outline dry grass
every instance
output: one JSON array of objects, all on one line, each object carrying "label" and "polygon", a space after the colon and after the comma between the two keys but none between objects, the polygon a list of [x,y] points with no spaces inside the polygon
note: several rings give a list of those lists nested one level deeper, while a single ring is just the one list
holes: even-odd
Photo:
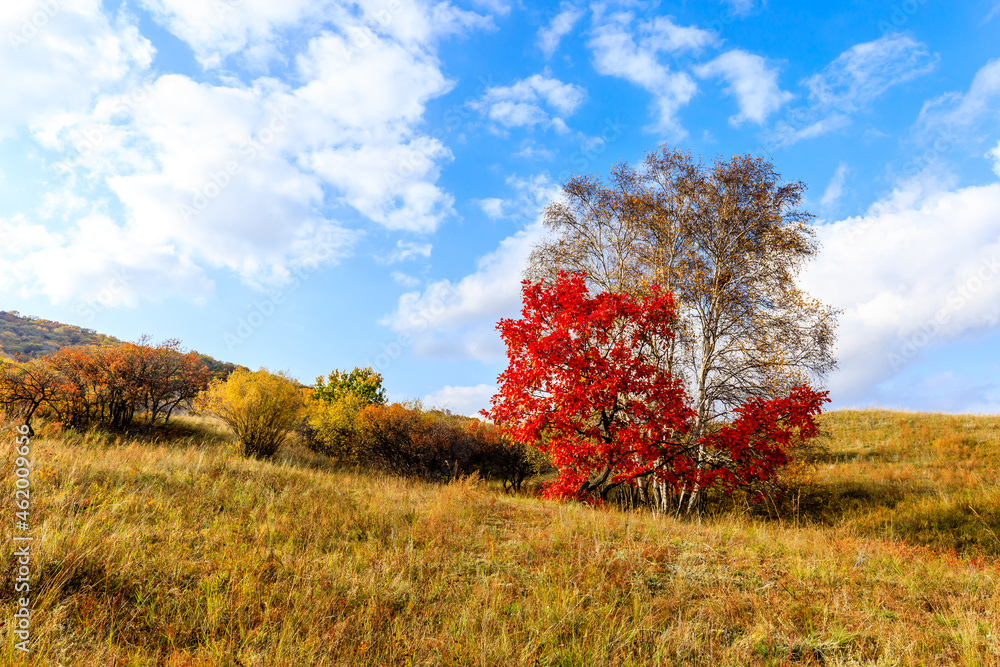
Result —
[{"label": "dry grass", "polygon": [[[33,653],[24,659],[15,651],[9,622],[1,631],[0,664],[46,665],[484,665],[847,665],[1000,664],[1000,634],[996,532],[1000,497],[995,482],[1000,418],[867,412],[829,414],[830,454],[804,492],[800,514],[769,521],[724,514],[696,523],[505,495],[472,480],[439,486],[329,469],[324,461],[292,446],[273,463],[238,459],[214,425],[187,419],[173,440],[151,443],[97,435],[39,436],[33,441]],[[13,558],[3,550],[1,621],[13,614]],[[6,483],[0,496],[12,515],[12,484]],[[13,461],[8,448],[2,464],[8,482]],[[4,544],[10,544],[12,518],[3,522]],[[953,525],[969,531],[967,538],[951,534]]]}]

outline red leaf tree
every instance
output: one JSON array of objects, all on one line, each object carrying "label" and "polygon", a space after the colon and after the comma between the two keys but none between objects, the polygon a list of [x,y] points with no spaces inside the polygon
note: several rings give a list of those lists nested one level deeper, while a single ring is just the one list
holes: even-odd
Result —
[{"label": "red leaf tree", "polygon": [[[787,450],[796,442],[816,436],[815,417],[827,395],[797,386],[788,397],[774,400],[752,399],[738,409],[735,420],[695,442],[690,436],[695,414],[681,385],[658,359],[672,335],[673,298],[655,286],[642,298],[607,292],[589,296],[584,275],[561,273],[552,284],[523,282],[523,306],[521,319],[502,319],[497,326],[507,346],[509,366],[499,377],[499,390],[483,414],[504,428],[517,441],[533,443],[548,454],[559,474],[544,492],[550,497],[603,501],[614,487],[650,480],[666,488],[706,488],[720,481],[728,489],[771,478],[787,460]],[[694,457],[700,445],[711,455]]]}]

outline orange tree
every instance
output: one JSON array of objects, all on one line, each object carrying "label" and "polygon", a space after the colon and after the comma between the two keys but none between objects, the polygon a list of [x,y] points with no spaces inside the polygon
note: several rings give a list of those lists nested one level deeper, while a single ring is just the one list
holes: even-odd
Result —
[{"label": "orange tree", "polygon": [[[698,416],[682,386],[655,352],[668,344],[673,335],[674,307],[672,298],[654,284],[642,298],[609,292],[590,297],[584,275],[561,272],[552,284],[524,282],[522,319],[504,319],[497,325],[507,346],[509,366],[500,376],[499,391],[483,414],[505,428],[514,440],[534,443],[547,452],[559,475],[546,489],[547,496],[604,500],[615,487],[653,480],[677,491],[694,486],[702,490],[719,483],[729,489],[771,479],[788,459],[786,451],[796,443],[817,435],[815,419],[827,395],[804,386],[794,387],[787,396],[768,400],[754,397],[735,409],[736,418],[712,431],[690,438]],[[661,511],[667,508],[662,497],[656,504]]]}]

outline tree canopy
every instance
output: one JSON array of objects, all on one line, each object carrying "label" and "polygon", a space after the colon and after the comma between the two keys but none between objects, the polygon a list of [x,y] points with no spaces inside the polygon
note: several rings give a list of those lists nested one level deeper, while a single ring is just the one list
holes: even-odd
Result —
[{"label": "tree canopy", "polygon": [[[594,289],[643,296],[656,284],[674,297],[673,336],[652,352],[685,386],[693,401],[694,419],[690,439],[696,442],[715,425],[736,418],[735,409],[751,398],[778,399],[795,387],[822,380],[837,364],[832,352],[837,311],[809,297],[795,283],[799,270],[818,250],[810,214],[799,208],[805,186],[800,182],[784,183],[769,160],[745,155],[721,158],[708,165],[680,151],[663,147],[648,154],[639,170],[623,163],[615,167],[607,184],[588,176],[573,176],[563,186],[564,200],[546,208],[545,223],[551,234],[533,249],[526,274],[530,280],[554,281],[560,271],[582,272]],[[698,504],[699,489],[690,488],[691,503]],[[695,457],[702,466],[708,453],[701,450]]]},{"label": "tree canopy", "polygon": [[735,409],[736,419],[709,432],[696,433],[697,414],[683,388],[658,353],[673,335],[674,307],[672,297],[653,284],[642,297],[608,292],[590,296],[583,275],[560,273],[552,283],[524,281],[522,318],[501,320],[497,326],[507,347],[508,367],[499,377],[499,390],[483,414],[505,428],[514,440],[533,443],[546,451],[560,475],[546,490],[549,496],[604,500],[612,489],[624,484],[636,486],[645,500],[664,512],[673,498],[684,499],[684,489],[705,489],[718,483],[729,489],[771,479],[788,460],[789,448],[818,434],[814,420],[827,396],[802,385],[792,388],[787,396],[773,399],[754,397]]}]

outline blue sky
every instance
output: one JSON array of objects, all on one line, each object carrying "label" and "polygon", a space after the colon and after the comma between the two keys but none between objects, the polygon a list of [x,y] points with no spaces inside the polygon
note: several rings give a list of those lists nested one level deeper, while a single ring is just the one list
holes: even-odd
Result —
[{"label": "blue sky", "polygon": [[572,173],[606,176],[615,162],[636,162],[663,143],[702,155],[765,154],[787,180],[803,180],[823,250],[799,278],[811,294],[844,310],[838,337],[840,368],[828,381],[835,407],[875,405],[922,410],[997,412],[1000,408],[1000,9],[998,0],[816,3],[740,0],[675,3],[558,3],[289,0],[7,0],[0,8],[0,308],[71,323],[123,338],[180,338],[186,347],[247,366],[286,370],[307,383],[335,368],[373,365],[383,373],[391,399],[415,398],[467,414],[485,406],[506,358],[494,323],[519,311],[520,275],[530,248],[542,235],[538,215]]}]

